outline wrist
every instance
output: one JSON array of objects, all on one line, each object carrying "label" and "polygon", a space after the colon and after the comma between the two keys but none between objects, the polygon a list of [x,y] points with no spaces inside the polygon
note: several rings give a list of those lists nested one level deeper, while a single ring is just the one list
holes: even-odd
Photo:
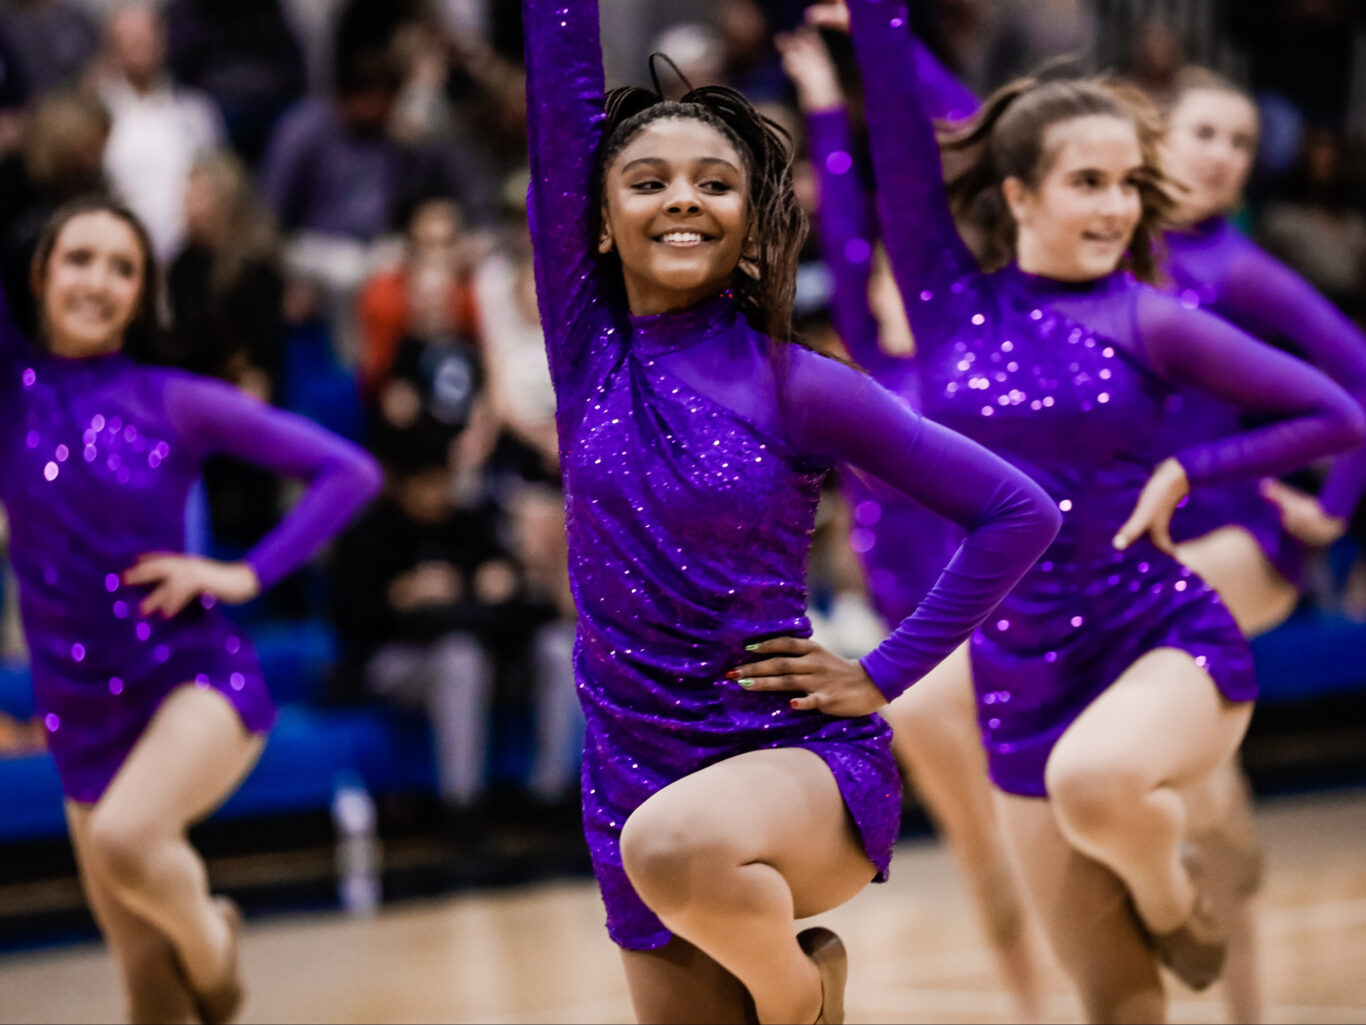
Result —
[{"label": "wrist", "polygon": [[841,92],[836,88],[827,89],[799,90],[799,105],[808,116],[841,112],[845,107],[845,101]]},{"label": "wrist", "polygon": [[261,593],[262,587],[259,575],[255,567],[248,561],[243,560],[232,565],[239,574],[243,582],[243,587],[248,592],[246,600],[256,597]]},{"label": "wrist", "polygon": [[881,654],[879,649],[875,649],[856,661],[864,674],[882,696],[886,702],[891,702],[909,687],[909,683],[900,683],[897,667],[891,663]]}]

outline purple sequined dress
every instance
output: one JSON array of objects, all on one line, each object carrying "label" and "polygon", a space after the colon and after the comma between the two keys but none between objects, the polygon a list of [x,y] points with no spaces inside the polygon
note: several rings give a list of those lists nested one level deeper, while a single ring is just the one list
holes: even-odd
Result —
[{"label": "purple sequined dress", "polygon": [[[1263,250],[1220,215],[1185,229],[1171,230],[1164,236],[1171,287],[1184,306],[1209,310],[1258,339],[1281,346],[1320,369],[1366,406],[1366,334],[1302,277]],[[1199,538],[1222,526],[1235,525],[1248,531],[1280,574],[1294,584],[1301,582],[1305,545],[1282,528],[1279,509],[1261,496],[1258,481],[1246,480],[1194,492],[1173,518],[1171,535],[1179,542]],[[1175,453],[1197,440],[1217,440],[1239,432],[1243,418],[1239,408],[1194,388],[1178,388],[1169,400],[1154,457]],[[981,104],[918,39],[913,39],[920,99],[928,117],[952,121],[975,114]],[[1320,496],[1325,511],[1336,518],[1350,518],[1366,488],[1366,451],[1358,450],[1337,459]],[[813,161],[817,142],[837,131],[827,115],[820,137],[813,135]],[[883,540],[865,532],[861,543]],[[832,170],[817,163],[817,173],[831,175]]]},{"label": "purple sequined dress", "polygon": [[1184,447],[1177,455],[1195,490],[1291,469],[1362,443],[1363,415],[1348,394],[1303,363],[1263,345],[1220,320],[1119,273],[1075,285],[1024,274],[1016,266],[986,275],[956,233],[943,185],[938,146],[920,102],[905,7],[880,0],[851,0],[855,43],[865,79],[879,84],[868,92],[868,114],[884,235],[917,340],[923,411],[1005,456],[1045,487],[1064,515],[1057,540],[971,642],[972,666],[983,738],[994,783],[1009,793],[1045,796],[1044,768],[1053,745],[1080,712],[1142,655],[1157,648],[1172,647],[1193,655],[1228,700],[1249,701],[1257,694],[1250,649],[1217,596],[1203,581],[1143,538],[1120,552],[1111,543],[1151,473],[1153,444],[1166,399],[1177,384],[1201,388],[1242,407],[1272,415],[1273,423],[1226,439]]},{"label": "purple sequined dress", "polygon": [[208,455],[224,453],[312,482],[310,490],[287,518],[246,556],[265,588],[277,582],[341,527],[379,487],[378,471],[366,454],[307,421],[259,403],[226,384],[174,370],[141,365],[120,354],[70,360],[33,349],[14,327],[0,299],[0,494],[11,524],[10,556],[19,583],[20,607],[32,665],[35,701],[67,797],[84,803],[98,800],[167,694],[188,681],[223,694],[251,732],[268,731],[276,715],[249,639],[208,602],[193,603],[175,618],[140,617],[137,606],[151,589],[124,585],[120,575],[146,553],[184,551],[186,498]]},{"label": "purple sequined dress", "polygon": [[[1361,402],[1366,403],[1366,334],[1303,278],[1258,247],[1224,218],[1218,216],[1184,231],[1169,231],[1166,236],[1173,285],[1183,306],[1206,308],[1264,341],[1280,343],[1333,378]],[[1194,492],[1172,521],[1173,537],[1180,542],[1197,538],[1225,525],[1238,525],[1250,533],[1279,572],[1294,584],[1301,580],[1304,544],[1282,529],[1278,508],[1262,497],[1255,480]],[[1197,390],[1181,389],[1172,397],[1158,451],[1165,455],[1197,438],[1224,438],[1239,431],[1242,417],[1238,408]],[[1334,517],[1350,518],[1366,486],[1366,453],[1357,451],[1336,460],[1320,496],[1325,511]]]},{"label": "purple sequined dress", "polygon": [[579,614],[574,670],[587,722],[582,780],[585,829],[614,941],[630,949],[657,949],[672,935],[635,894],[622,868],[618,837],[630,812],[665,785],[725,758],[761,748],[803,747],[828,764],[879,877],[886,872],[899,821],[901,790],[887,726],[879,717],[841,718],[790,709],[789,695],[746,691],[724,675],[746,659],[745,644],[780,635],[809,636],[805,574],[821,480],[831,465],[844,458],[970,529],[921,607],[862,663],[889,699],[904,690],[966,638],[1042,551],[1056,527],[1056,511],[1036,485],[982,448],[915,415],[867,377],[837,362],[771,340],[751,327],[726,293],[685,311],[630,318],[620,297],[620,272],[595,257],[588,221],[600,198],[592,193],[592,169],[604,114],[596,3],[525,0],[532,174],[531,210],[539,296],[557,402],[573,589]]}]

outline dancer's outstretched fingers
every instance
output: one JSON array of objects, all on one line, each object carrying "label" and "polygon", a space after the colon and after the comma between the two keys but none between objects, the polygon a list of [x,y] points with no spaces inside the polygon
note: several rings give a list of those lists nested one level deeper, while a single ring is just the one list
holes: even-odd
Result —
[{"label": "dancer's outstretched fingers", "polygon": [[122,582],[127,585],[136,586],[155,584],[161,581],[166,575],[166,561],[176,557],[176,553],[164,551],[146,553],[140,556],[135,564],[124,571],[122,575]]},{"label": "dancer's outstretched fingers", "polygon": [[794,637],[780,637],[747,646],[746,650],[756,656],[771,655],[776,657],[758,659],[730,670],[726,675],[729,679],[738,681],[747,689],[780,690],[803,689],[790,684],[779,686],[775,678],[800,676],[815,672],[815,667],[804,657],[819,649],[817,645],[808,639]]},{"label": "dancer's outstretched fingers", "polygon": [[1117,532],[1113,540],[1114,548],[1122,550],[1147,533],[1157,548],[1170,554],[1175,549],[1169,533],[1171,517],[1181,501],[1189,492],[1189,485],[1185,469],[1177,460],[1170,458],[1163,461],[1154,471],[1140,495],[1130,516]]}]

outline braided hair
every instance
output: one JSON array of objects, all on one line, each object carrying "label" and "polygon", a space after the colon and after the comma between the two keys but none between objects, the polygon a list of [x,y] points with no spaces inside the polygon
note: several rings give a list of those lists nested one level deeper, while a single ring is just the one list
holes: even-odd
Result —
[{"label": "braided hair", "polygon": [[[757,110],[741,93],[721,85],[690,88],[677,100],[665,99],[651,59],[655,88],[626,87],[610,91],[605,100],[606,119],[595,165],[594,194],[603,195],[608,171],[621,151],[645,128],[656,121],[671,119],[698,121],[718,131],[742,157],[749,184],[749,207],[755,240],[740,259],[729,285],[743,314],[755,329],[781,341],[793,341],[792,314],[795,296],[797,262],[809,226],[794,191],[792,139],[783,128]],[[595,207],[592,239],[602,232],[601,207]],[[601,258],[620,262],[615,252]]]}]

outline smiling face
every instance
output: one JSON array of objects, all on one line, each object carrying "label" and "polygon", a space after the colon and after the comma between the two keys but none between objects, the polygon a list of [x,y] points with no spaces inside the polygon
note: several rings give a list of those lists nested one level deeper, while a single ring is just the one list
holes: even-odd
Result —
[{"label": "smiling face", "polygon": [[137,314],[144,289],[146,255],[135,231],[120,217],[106,211],[94,211],[73,216],[59,231],[49,256],[38,277],[47,340],[52,353],[69,358],[82,358],[117,351],[123,344],[125,332]]},{"label": "smiling face", "polygon": [[1017,255],[1021,270],[1065,281],[1090,281],[1114,272],[1128,249],[1143,213],[1140,183],[1145,168],[1136,126],[1128,119],[1107,115],[1090,115],[1061,122],[1049,128],[1044,138],[1045,168],[1041,181],[1033,188],[1015,176],[1004,181],[1003,191],[1017,226]]},{"label": "smiling face", "polygon": [[1162,149],[1164,171],[1184,188],[1174,192],[1181,205],[1181,219],[1192,223],[1236,207],[1253,166],[1259,139],[1259,125],[1257,110],[1247,98],[1236,92],[1212,89],[1193,89],[1184,94],[1169,115],[1167,133]]},{"label": "smiling face", "polygon": [[697,119],[667,118],[653,121],[640,130],[616,156],[605,177],[601,252],[618,252],[631,313],[647,315],[688,307],[726,288],[746,249],[750,227],[748,176],[742,156],[719,130]]}]

